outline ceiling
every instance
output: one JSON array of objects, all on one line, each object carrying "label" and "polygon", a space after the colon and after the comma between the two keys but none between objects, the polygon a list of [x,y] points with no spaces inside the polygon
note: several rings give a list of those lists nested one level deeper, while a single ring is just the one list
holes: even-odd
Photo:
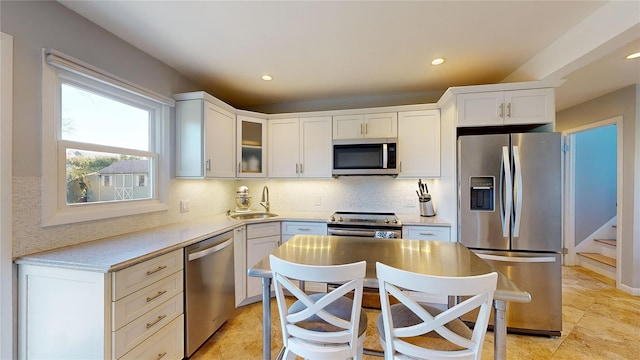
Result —
[{"label": "ceiling", "polygon": [[[237,108],[267,112],[326,110],[340,108],[340,99],[362,100],[370,106],[398,105],[417,101],[435,102],[448,87],[505,82],[553,79],[567,79],[556,91],[556,109],[561,110],[640,81],[640,60],[623,60],[628,53],[640,51],[640,5],[635,1],[361,1],[288,1],[74,1],[58,0],[65,6],[168,65],[200,85],[204,90]],[[433,66],[429,63],[438,56],[447,59],[443,65]],[[262,74],[272,75],[273,81],[261,81]]]}]

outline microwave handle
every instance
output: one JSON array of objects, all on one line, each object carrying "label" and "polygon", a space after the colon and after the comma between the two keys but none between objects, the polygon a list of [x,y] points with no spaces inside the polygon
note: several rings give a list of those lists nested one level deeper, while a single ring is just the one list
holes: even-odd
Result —
[{"label": "microwave handle", "polygon": [[383,161],[382,168],[387,169],[388,167],[388,144],[384,142],[382,151],[383,155]]}]

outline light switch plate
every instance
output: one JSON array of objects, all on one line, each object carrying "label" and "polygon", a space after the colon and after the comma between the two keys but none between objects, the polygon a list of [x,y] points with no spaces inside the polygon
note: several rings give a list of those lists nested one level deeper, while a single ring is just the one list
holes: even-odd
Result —
[{"label": "light switch plate", "polygon": [[182,213],[189,212],[190,208],[190,204],[189,200],[181,200],[180,203],[180,212]]}]

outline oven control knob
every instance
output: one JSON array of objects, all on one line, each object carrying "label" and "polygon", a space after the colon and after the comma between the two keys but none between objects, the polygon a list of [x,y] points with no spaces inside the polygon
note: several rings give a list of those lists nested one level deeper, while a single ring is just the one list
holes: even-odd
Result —
[{"label": "oven control knob", "polygon": [[336,221],[335,220],[335,217],[333,216],[331,216],[329,220],[332,222]]},{"label": "oven control knob", "polygon": [[390,220],[389,222],[389,219],[385,218],[384,222],[385,224],[389,224]]},{"label": "oven control knob", "polygon": [[393,219],[393,223],[396,224],[398,223],[398,219]]},{"label": "oven control knob", "polygon": [[337,220],[338,222],[342,222],[343,221],[342,217],[339,216]]}]

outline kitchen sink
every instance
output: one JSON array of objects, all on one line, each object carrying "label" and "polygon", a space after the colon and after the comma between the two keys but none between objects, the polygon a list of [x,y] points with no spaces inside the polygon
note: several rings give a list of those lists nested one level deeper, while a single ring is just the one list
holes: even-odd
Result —
[{"label": "kitchen sink", "polygon": [[263,212],[261,213],[238,213],[229,215],[231,218],[236,219],[246,220],[251,219],[261,219],[274,217],[278,216],[278,215],[274,213]]}]

